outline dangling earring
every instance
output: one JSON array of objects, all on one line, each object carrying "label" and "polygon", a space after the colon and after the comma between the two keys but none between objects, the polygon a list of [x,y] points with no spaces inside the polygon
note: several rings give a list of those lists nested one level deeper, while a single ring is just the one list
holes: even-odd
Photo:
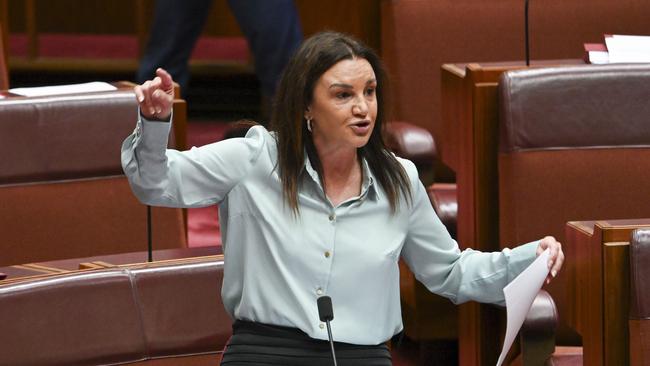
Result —
[{"label": "dangling earring", "polygon": [[309,132],[312,132],[311,118],[310,117],[306,117],[306,122],[307,128]]}]

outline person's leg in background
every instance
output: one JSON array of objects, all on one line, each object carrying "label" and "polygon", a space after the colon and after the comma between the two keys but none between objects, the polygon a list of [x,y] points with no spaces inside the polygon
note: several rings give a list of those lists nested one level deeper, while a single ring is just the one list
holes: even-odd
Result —
[{"label": "person's leg in background", "polygon": [[185,93],[190,78],[189,61],[196,42],[201,34],[211,8],[212,0],[189,0],[185,1],[173,0],[156,0],[154,18],[150,30],[149,38],[145,52],[140,62],[136,77],[137,83],[141,83],[154,77],[156,68],[161,67],[167,70],[181,87],[181,92]]},{"label": "person's leg in background", "polygon": [[242,31],[247,39],[254,58],[255,72],[260,82],[263,101],[263,109],[268,108],[273,96],[282,71],[293,53],[298,47],[302,41],[303,37],[299,16],[293,0],[229,0],[229,5]]}]

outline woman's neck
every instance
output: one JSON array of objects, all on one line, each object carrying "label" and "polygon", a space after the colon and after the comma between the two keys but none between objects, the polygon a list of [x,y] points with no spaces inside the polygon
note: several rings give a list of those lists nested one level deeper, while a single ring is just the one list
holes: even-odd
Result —
[{"label": "woman's neck", "polygon": [[340,150],[326,152],[318,154],[321,163],[325,187],[324,187],[326,195],[334,206],[350,198],[360,195],[362,177],[361,168],[356,149],[346,150]]}]

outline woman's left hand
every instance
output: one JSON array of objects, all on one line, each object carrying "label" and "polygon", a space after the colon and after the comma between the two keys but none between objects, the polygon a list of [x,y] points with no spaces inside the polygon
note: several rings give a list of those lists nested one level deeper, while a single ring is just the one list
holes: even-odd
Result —
[{"label": "woman's left hand", "polygon": [[561,268],[564,261],[564,255],[562,251],[561,244],[555,238],[551,236],[547,236],[541,240],[537,249],[536,254],[539,255],[548,248],[549,250],[549,256],[548,267],[550,270],[546,280],[547,285],[554,278],[556,277]]}]

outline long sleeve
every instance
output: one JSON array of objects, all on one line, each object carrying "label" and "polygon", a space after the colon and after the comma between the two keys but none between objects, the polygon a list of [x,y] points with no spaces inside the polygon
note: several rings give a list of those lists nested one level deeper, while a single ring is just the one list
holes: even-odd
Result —
[{"label": "long sleeve", "polygon": [[253,127],[245,137],[226,140],[181,152],[167,148],[167,144],[171,123],[150,121],[140,117],[135,130],[123,143],[121,151],[122,166],[134,193],[142,203],[153,205],[175,207],[201,207],[217,203],[224,199],[230,190],[249,174],[255,163],[265,142],[265,136],[269,136],[268,132],[261,127]]},{"label": "long sleeve", "polygon": [[401,254],[417,278],[431,291],[446,297],[456,304],[471,300],[504,305],[503,288],[534,260],[539,240],[511,249],[504,249],[499,252],[482,252],[469,249],[461,251],[435,213],[426,193],[424,186],[416,179],[412,179],[413,195],[413,203],[409,226],[409,231]]}]

